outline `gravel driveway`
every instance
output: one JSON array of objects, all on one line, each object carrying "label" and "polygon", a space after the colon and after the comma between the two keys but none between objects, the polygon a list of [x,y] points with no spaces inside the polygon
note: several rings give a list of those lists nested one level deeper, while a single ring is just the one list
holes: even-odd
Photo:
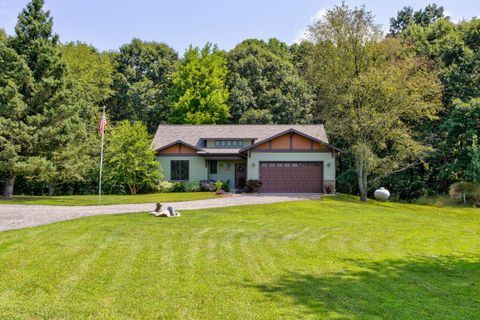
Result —
[{"label": "gravel driveway", "polygon": [[[155,204],[151,203],[143,204],[128,204],[96,206],[59,206],[37,205],[16,205],[12,204],[0,205],[0,231],[12,229],[17,229],[47,224],[55,222],[89,216],[104,214],[112,214],[142,212],[153,211]],[[174,206],[177,211],[184,210],[244,205],[261,204],[290,201],[294,201],[319,198],[319,194],[258,194],[254,195],[233,195],[225,197],[211,199],[168,203],[164,204]]]}]

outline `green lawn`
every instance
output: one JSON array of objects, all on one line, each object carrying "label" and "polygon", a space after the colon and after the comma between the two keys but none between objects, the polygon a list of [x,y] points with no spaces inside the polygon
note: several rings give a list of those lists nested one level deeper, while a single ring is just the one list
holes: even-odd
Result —
[{"label": "green lawn", "polygon": [[14,204],[37,205],[63,205],[68,206],[91,205],[98,205],[125,204],[144,203],[167,202],[171,202],[195,200],[207,199],[216,197],[215,193],[211,192],[182,192],[178,193],[166,193],[148,194],[126,195],[102,195],[102,200],[100,204],[98,195],[85,195],[63,196],[15,196],[11,199],[0,199],[0,204]]},{"label": "green lawn", "polygon": [[208,210],[184,211],[182,217],[168,219],[156,218],[143,214],[108,215],[85,218],[22,230],[0,232],[0,319],[83,318],[212,319],[480,319],[480,210],[430,207],[426,206],[373,202],[361,204],[347,197],[340,199],[328,199]]}]

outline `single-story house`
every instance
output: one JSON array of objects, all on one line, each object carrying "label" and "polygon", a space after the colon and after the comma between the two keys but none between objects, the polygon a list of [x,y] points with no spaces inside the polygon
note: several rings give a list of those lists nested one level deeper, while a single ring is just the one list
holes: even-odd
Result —
[{"label": "single-story house", "polygon": [[288,192],[313,192],[318,193],[325,192],[326,187],[335,188],[335,178],[336,156],[340,150],[328,143],[328,139],[323,125],[159,125],[153,141],[153,147],[162,166],[166,179],[170,181],[187,181],[216,180],[229,181],[231,190],[243,189],[247,180],[260,180],[262,184],[260,191],[265,193]]}]

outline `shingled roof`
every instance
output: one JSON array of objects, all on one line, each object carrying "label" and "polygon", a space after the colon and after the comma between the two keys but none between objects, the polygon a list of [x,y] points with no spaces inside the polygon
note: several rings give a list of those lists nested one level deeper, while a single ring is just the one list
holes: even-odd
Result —
[{"label": "shingled roof", "polygon": [[202,143],[202,139],[254,139],[256,143],[288,130],[293,129],[328,144],[328,139],[323,125],[159,125],[152,144],[155,150],[166,146],[176,141],[181,141],[186,143],[203,149]]}]

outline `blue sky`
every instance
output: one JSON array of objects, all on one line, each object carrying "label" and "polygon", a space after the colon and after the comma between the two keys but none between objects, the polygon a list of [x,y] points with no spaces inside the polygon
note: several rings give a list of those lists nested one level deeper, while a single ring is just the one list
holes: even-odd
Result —
[{"label": "blue sky", "polygon": [[[321,0],[206,0],[202,1],[186,0],[167,1],[139,0],[122,1],[118,0],[46,0],[46,8],[50,10],[54,20],[54,30],[59,34],[62,41],[80,40],[89,43],[102,50],[114,50],[135,37],[145,40],[153,40],[167,43],[181,53],[190,45],[201,46],[208,42],[216,43],[220,49],[229,50],[245,38],[258,38],[265,39],[276,37],[290,44],[300,36],[312,19],[341,1]],[[372,0],[370,1],[345,1],[349,6],[358,6],[365,4],[367,9],[374,13],[377,23],[388,29],[389,18],[395,15],[403,6],[410,5],[417,9],[423,8],[433,1],[404,1]],[[444,7],[453,20],[480,16],[480,1],[470,0],[435,1]],[[0,26],[12,35],[17,15],[29,0],[0,0]]]}]

